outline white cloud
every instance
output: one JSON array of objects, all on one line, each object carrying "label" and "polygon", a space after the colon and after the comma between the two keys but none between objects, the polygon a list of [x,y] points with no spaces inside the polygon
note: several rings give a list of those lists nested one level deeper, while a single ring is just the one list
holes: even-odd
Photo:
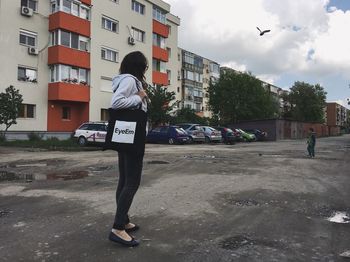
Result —
[{"label": "white cloud", "polygon": [[[231,65],[238,70],[242,69],[251,71],[256,75],[265,76],[267,80],[276,81],[282,74],[305,75],[319,77],[342,74],[345,79],[350,79],[350,38],[347,27],[350,23],[350,12],[344,12],[332,7],[327,7],[329,0],[233,0],[217,0],[214,5],[211,0],[167,0],[171,5],[173,14],[180,16],[182,23],[180,27],[179,42],[181,47],[209,58],[225,65]],[[271,31],[260,38],[256,25],[263,29],[271,29]]]},{"label": "white cloud", "polygon": [[339,104],[349,109],[350,109],[350,105],[349,107],[348,102],[347,100],[335,100],[333,101],[328,101],[330,102],[334,102]]}]

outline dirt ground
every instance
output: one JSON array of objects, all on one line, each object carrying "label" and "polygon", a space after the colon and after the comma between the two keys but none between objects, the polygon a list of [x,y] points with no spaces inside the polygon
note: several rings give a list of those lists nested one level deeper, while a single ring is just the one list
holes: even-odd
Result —
[{"label": "dirt ground", "polygon": [[[173,262],[279,261],[350,261],[348,257],[343,259],[340,254],[350,249],[350,221],[346,216],[350,214],[350,135],[318,139],[315,159],[306,158],[306,141],[291,141],[244,143],[233,145],[147,145],[142,182],[131,209],[132,220],[142,228],[133,235],[141,241],[140,247],[126,248],[111,242],[107,239],[113,221],[115,209],[115,191],[118,177],[116,153],[111,151],[58,152],[35,149],[0,148],[0,261],[102,261]],[[343,212],[343,223],[335,223],[328,221],[338,211]]]}]

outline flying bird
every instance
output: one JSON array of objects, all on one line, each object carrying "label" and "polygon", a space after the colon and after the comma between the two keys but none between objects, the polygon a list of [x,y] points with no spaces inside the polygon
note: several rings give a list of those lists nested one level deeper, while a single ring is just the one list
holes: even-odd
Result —
[{"label": "flying bird", "polygon": [[261,31],[259,27],[255,27],[259,30],[260,34],[260,36],[264,35],[264,34],[269,32],[272,30],[267,30]]}]

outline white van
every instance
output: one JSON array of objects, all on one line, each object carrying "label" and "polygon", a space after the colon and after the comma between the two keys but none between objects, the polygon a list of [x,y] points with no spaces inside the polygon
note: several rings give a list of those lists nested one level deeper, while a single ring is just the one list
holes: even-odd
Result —
[{"label": "white van", "polygon": [[88,143],[104,143],[107,132],[107,127],[108,123],[106,122],[87,122],[82,124],[79,128],[75,130],[73,137],[77,138],[77,141],[79,145],[83,146],[87,144]]}]

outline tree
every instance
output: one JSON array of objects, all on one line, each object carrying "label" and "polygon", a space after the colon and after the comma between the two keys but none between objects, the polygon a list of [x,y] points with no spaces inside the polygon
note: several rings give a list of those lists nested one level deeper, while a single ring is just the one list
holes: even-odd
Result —
[{"label": "tree", "polygon": [[186,123],[203,124],[207,125],[208,123],[208,119],[206,118],[201,117],[196,114],[194,109],[186,108],[182,108],[178,110],[177,110],[176,114],[172,121],[173,124]]},{"label": "tree", "polygon": [[171,92],[167,91],[167,88],[158,86],[149,86],[147,90],[147,94],[150,100],[149,107],[149,117],[153,126],[156,126],[160,124],[168,123],[171,118],[171,114],[177,102],[171,103],[175,98],[175,92]]},{"label": "tree", "polygon": [[326,98],[327,92],[325,92],[323,87],[318,84],[314,85],[309,84],[304,82],[295,82],[289,94],[284,98],[290,106],[288,110],[284,114],[285,117],[289,117],[294,120],[308,122],[315,122],[324,123],[324,109],[326,105]]},{"label": "tree", "polygon": [[261,81],[253,76],[249,73],[244,73],[233,71],[226,71],[221,74],[217,83],[210,82],[208,90],[209,100],[209,106],[214,115],[213,117],[217,119],[220,124],[230,124],[245,120],[252,120],[272,118],[278,116],[278,100],[272,96],[269,91],[264,88]]},{"label": "tree", "polygon": [[19,90],[15,89],[12,85],[7,88],[6,88],[5,92],[0,93],[0,124],[4,124],[5,125],[5,129],[4,134],[5,135],[10,126],[17,123],[16,119],[17,119],[23,99],[21,94],[19,94]]}]

